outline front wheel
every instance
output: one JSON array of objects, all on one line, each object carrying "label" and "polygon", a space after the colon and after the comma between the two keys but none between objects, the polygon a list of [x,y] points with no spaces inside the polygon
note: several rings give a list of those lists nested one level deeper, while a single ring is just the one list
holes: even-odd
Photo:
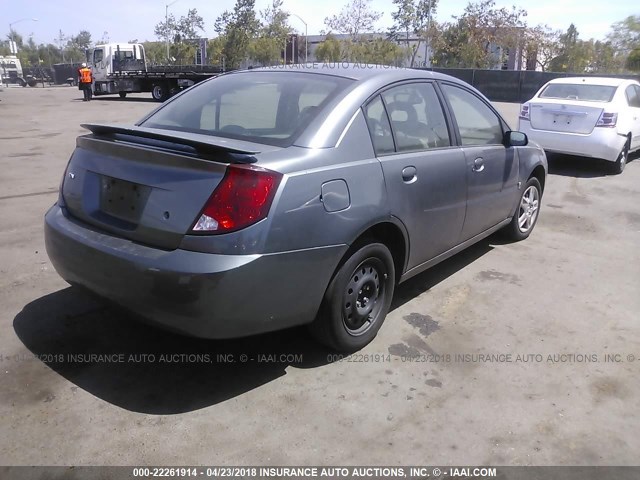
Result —
[{"label": "front wheel", "polygon": [[616,161],[612,167],[612,174],[620,174],[624,171],[626,164],[628,160],[629,148],[629,140],[627,140],[620,153]]},{"label": "front wheel", "polygon": [[127,94],[127,92],[123,91],[119,91],[121,92],[117,92],[119,93],[119,97],[123,99],[126,98]]},{"label": "front wheel", "polygon": [[505,226],[505,233],[513,240],[518,241],[526,239],[531,233],[537,221],[541,204],[541,198],[542,190],[539,182],[535,177],[531,177],[526,183],[522,191],[516,211],[509,225]]},{"label": "front wheel", "polygon": [[310,327],[312,334],[322,343],[338,351],[350,352],[361,349],[373,340],[385,319],[390,307],[395,283],[395,270],[391,253],[385,245],[378,243],[371,243],[356,250],[338,270],[327,288],[318,316]]}]

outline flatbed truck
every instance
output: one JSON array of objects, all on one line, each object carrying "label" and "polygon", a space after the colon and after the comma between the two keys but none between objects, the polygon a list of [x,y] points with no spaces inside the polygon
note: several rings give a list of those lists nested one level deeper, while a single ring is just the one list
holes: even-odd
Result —
[{"label": "flatbed truck", "polygon": [[162,102],[181,90],[199,82],[220,74],[223,70],[217,66],[205,65],[163,66],[148,66],[143,44],[127,43],[110,43],[96,46],[87,52],[88,63],[94,73],[93,90],[95,96],[116,94],[123,98],[129,93],[149,92],[156,101]]}]

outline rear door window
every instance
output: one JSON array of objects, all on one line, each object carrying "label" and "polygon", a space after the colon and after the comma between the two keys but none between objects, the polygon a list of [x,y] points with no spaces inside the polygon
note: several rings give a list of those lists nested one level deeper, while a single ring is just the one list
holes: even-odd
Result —
[{"label": "rear door window", "polygon": [[421,82],[403,85],[389,89],[382,94],[391,123],[398,151],[406,151],[421,150],[451,146],[450,139],[443,110],[434,87],[432,83]]}]

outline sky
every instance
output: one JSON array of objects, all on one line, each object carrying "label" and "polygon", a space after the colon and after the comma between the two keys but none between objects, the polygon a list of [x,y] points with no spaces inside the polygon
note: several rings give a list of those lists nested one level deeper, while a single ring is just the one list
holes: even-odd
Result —
[{"label": "sky", "polygon": [[[154,26],[164,20],[166,4],[174,0],[113,0],[84,2],[80,0],[0,0],[0,30],[4,39],[9,30],[9,24],[26,39],[32,36],[36,43],[56,43],[60,30],[67,36],[76,34],[81,30],[90,30],[94,42],[106,37],[112,42],[157,40],[154,34]],[[640,15],[640,6],[636,1],[570,0],[514,0],[508,1],[496,0],[496,7],[509,7],[513,5],[525,9],[528,13],[526,20],[529,25],[546,24],[555,29],[566,30],[572,22],[576,25],[581,39],[604,39],[613,23],[634,14]],[[304,1],[284,0],[284,9],[299,16],[308,24],[308,35],[317,34],[324,28],[324,17],[339,13],[348,0],[308,0]],[[196,8],[205,21],[204,37],[215,38],[213,27],[215,19],[225,10],[232,10],[236,0],[177,0],[168,10],[177,17],[185,15],[190,8]],[[469,0],[440,0],[435,18],[440,22],[450,21],[453,15],[461,15]],[[372,0],[371,6],[384,14],[378,25],[383,30],[392,25],[391,14],[393,7],[391,0]],[[305,33],[304,23],[292,15],[289,24],[301,33]],[[256,0],[256,10],[263,10],[272,0]]]}]

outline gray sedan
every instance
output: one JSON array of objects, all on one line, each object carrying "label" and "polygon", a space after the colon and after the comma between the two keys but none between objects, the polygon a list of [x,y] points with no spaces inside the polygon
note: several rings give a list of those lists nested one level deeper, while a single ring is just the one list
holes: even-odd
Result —
[{"label": "gray sedan", "polygon": [[448,76],[424,71],[370,66],[324,64],[234,72],[203,82],[175,97],[133,126],[84,124],[91,134],[79,137],[63,177],[59,198],[45,216],[46,248],[56,271],[71,284],[82,286],[138,314],[161,327],[200,337],[229,339],[308,323],[315,336],[329,347],[346,352],[362,348],[375,337],[389,310],[395,286],[500,229],[516,240],[527,238],[536,224],[547,171],[545,153],[522,133],[512,131],[484,96],[465,83]]}]

